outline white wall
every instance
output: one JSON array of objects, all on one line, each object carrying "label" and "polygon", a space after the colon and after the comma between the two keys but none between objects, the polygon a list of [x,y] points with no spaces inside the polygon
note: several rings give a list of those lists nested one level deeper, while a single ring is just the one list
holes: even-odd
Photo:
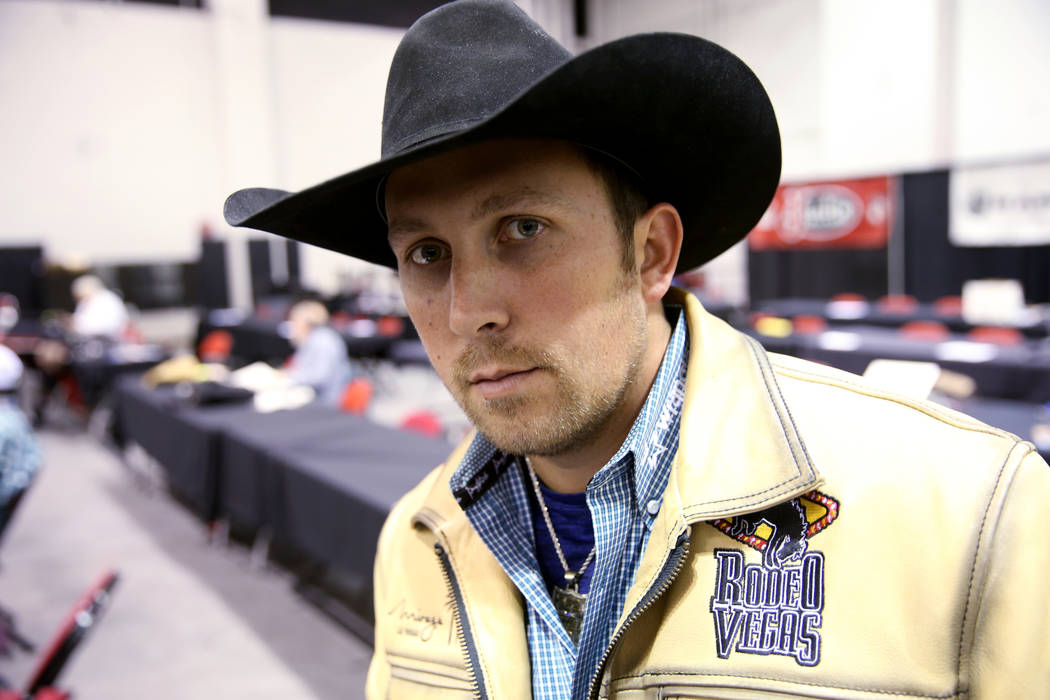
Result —
[{"label": "white wall", "polygon": [[59,259],[78,254],[107,261],[189,259],[196,255],[198,231],[202,220],[215,220],[220,202],[216,200],[219,142],[214,111],[213,55],[210,31],[203,13],[145,6],[12,0],[0,3],[0,158],[0,243],[9,244],[44,239],[49,255]]},{"label": "white wall", "polygon": [[[240,187],[263,186],[299,189],[371,161],[379,152],[379,128],[386,71],[402,32],[382,27],[266,18],[265,0],[212,0],[209,12],[130,4],[52,0],[6,0],[0,3],[0,128],[0,246],[43,241],[49,260],[111,263],[194,258],[198,252],[200,226],[206,223],[228,240],[233,301],[244,307],[249,301],[245,239],[271,235],[227,228],[221,216],[227,194]],[[334,292],[340,276],[356,268],[351,260],[314,248],[306,248],[302,257],[306,283]]]},{"label": "white wall", "polygon": [[[753,68],[771,96],[782,131],[785,181],[916,171],[964,162],[1021,158],[1050,153],[1050,95],[1045,78],[1050,69],[1050,4],[1044,0],[673,0],[643,3],[630,0],[591,0],[594,32],[587,46],[638,31],[684,31],[710,38],[735,52]],[[708,265],[708,281],[731,299],[742,299],[746,288],[744,251],[741,246]]]},{"label": "white wall", "polygon": [[[199,226],[206,221],[233,241],[234,298],[243,305],[248,295],[243,240],[252,233],[230,231],[221,220],[221,204],[230,190],[257,185],[300,189],[368,162],[379,153],[379,124],[387,66],[402,32],[381,27],[265,17],[265,0],[210,0],[211,11],[74,0],[3,0],[0,9],[0,245],[43,240],[50,256],[59,260],[76,253],[98,262],[187,259],[196,255]],[[783,134],[785,180],[892,172],[1050,153],[1050,92],[1043,84],[1050,62],[1050,4],[1043,0],[722,0],[590,0],[590,36],[573,37],[571,0],[518,0],[521,5],[567,45],[578,50],[629,33],[652,30],[687,31],[711,38],[737,53],[754,68],[772,97]],[[316,249],[303,251],[305,282],[332,292],[347,275],[361,274],[351,261]],[[710,265],[709,280],[729,299],[740,300],[745,288],[743,250],[735,249]]]},{"label": "white wall", "polygon": [[954,139],[954,158],[961,162],[985,161],[1050,153],[1050,11],[1050,3],[1045,0],[1012,0],[1008,2],[988,2],[984,0],[958,0],[956,10],[956,30],[953,52],[955,71],[952,132]]},{"label": "white wall", "polygon": [[[402,31],[388,28],[293,19],[274,19],[271,24],[273,79],[272,83],[277,125],[277,154],[280,164],[280,187],[299,190],[368,164],[380,157],[380,130],[387,72]],[[320,248],[302,245],[303,275],[310,285],[328,292],[335,292],[346,275],[383,275],[375,267]],[[347,235],[353,235],[353,222],[347,222]]]}]

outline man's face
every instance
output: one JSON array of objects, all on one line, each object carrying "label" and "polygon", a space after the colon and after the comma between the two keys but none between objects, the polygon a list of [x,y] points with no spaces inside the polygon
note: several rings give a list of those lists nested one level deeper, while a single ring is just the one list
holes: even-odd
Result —
[{"label": "man's face", "polygon": [[645,305],[637,272],[623,269],[622,244],[603,184],[572,145],[554,141],[488,141],[401,168],[393,173],[385,187],[391,246],[398,259],[401,284],[407,307],[435,369],[478,429],[497,446],[511,453],[554,456],[599,440],[609,425],[623,423],[624,397],[633,382],[646,347]]}]

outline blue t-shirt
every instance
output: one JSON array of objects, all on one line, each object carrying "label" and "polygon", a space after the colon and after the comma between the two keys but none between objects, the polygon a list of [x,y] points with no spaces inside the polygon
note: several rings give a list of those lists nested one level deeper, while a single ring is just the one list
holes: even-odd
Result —
[{"label": "blue t-shirt", "polygon": [[[572,571],[578,571],[590,553],[595,543],[591,514],[586,501],[586,493],[563,494],[552,491],[540,481],[540,487],[565,557]],[[565,571],[558,556],[533,489],[527,489],[532,517],[533,532],[540,571],[548,588],[565,587]],[[578,591],[585,594],[589,591],[591,577],[595,568],[593,559],[580,579]],[[526,471],[524,477],[526,484],[531,485],[531,478]]]}]

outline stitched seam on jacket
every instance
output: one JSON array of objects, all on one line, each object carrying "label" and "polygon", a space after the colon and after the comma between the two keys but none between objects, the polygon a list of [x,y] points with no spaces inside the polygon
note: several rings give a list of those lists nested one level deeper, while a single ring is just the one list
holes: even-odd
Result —
[{"label": "stitched seam on jacket", "polygon": [[[786,414],[797,442],[798,446],[805,458],[807,467],[811,478],[814,474],[812,462],[804,443],[795,428],[795,423],[788,404],[779,388],[775,378],[776,372],[767,354],[759,342],[746,335],[744,336],[750,347],[751,351],[762,370],[767,387],[767,392],[772,400],[771,384],[776,387],[779,404],[774,401],[774,405],[777,409],[779,415],[781,405]],[[796,466],[800,466],[793,448],[792,453]],[[781,417],[782,427],[784,424],[783,417]],[[788,438],[785,427],[785,438]]]},{"label": "stitched seam on jacket", "polygon": [[[734,501],[743,501],[754,498],[759,501],[767,494],[777,490],[801,477],[805,477],[794,447],[786,429],[784,415],[781,411],[781,405],[787,414],[787,421],[794,427],[794,422],[783,396],[778,392],[781,403],[778,404],[770,386],[770,378],[774,376],[773,368],[767,357],[764,362],[756,347],[761,347],[757,342],[745,336],[749,349],[752,353],[762,373],[768,397],[775,410],[780,421],[782,430],[797,469],[797,474],[764,490],[727,498],[705,501],[703,505],[721,504]],[[722,508],[715,507],[704,510],[697,510],[693,508],[687,508],[682,511],[690,517],[700,517],[718,511]],[[797,441],[805,457],[810,478],[814,476],[813,467],[801,438],[796,435]],[[745,507],[753,504],[743,503]]]},{"label": "stitched seam on jacket", "polygon": [[[784,485],[793,481],[798,477],[793,477],[762,491],[735,497],[729,497],[722,499],[706,501],[705,504],[711,504],[722,503],[750,498],[763,496],[771,491],[775,491]],[[714,508],[700,511],[688,508],[683,511],[690,516],[702,516],[709,513],[718,512],[720,508]],[[764,499],[757,498],[756,503]],[[750,503],[745,503],[744,506],[750,505]]]},{"label": "stitched seam on jacket", "polygon": [[[969,581],[966,594],[957,651],[956,679],[961,676],[961,670],[963,662],[963,648],[966,634],[970,603],[970,599],[974,584],[978,560],[982,552],[981,542],[991,506],[1000,482],[1014,452],[1018,446],[1024,444],[1018,441],[1007,454],[998,472],[990,493],[977,535],[973,562],[971,568]],[[1030,454],[1031,450],[1027,448],[1024,453],[1018,460],[1018,469],[1022,460]],[[1005,503],[1006,494],[1002,497]]]},{"label": "stitched seam on jacket", "polygon": [[655,671],[641,674],[618,676],[610,681],[635,678],[640,679],[652,676],[705,676],[770,681],[792,685],[842,690],[851,690],[878,694],[919,698],[928,698],[934,700],[944,700],[959,697],[963,691],[959,691],[945,695],[932,695],[902,691],[884,690],[857,686],[824,684],[820,683],[799,681],[790,681],[778,678],[750,675],[710,672],[698,672]]},{"label": "stitched seam on jacket", "polygon": [[[758,343],[747,336],[743,336],[762,375],[768,397],[778,416],[784,438],[788,445],[799,476],[803,476],[803,470],[798,458],[796,447],[789,434],[786,423],[790,423],[793,430],[794,425],[785,401],[776,384],[774,373],[765,352]],[[801,445],[801,438],[797,436],[797,431],[793,431],[798,444]],[[812,476],[812,465],[807,463],[810,474]],[[776,396],[773,391],[775,386],[777,390]],[[787,412],[787,421],[783,414]],[[792,480],[785,480],[784,484]],[[805,455],[808,461],[808,455]]]},{"label": "stitched seam on jacket", "polygon": [[960,421],[940,411],[935,407],[927,406],[903,397],[880,391],[876,388],[856,383],[847,379],[826,377],[791,367],[777,366],[777,371],[800,380],[812,382],[849,390],[868,397],[880,399],[912,409],[952,426],[963,429],[998,437],[1009,437],[1007,432],[976,422],[968,422]]}]

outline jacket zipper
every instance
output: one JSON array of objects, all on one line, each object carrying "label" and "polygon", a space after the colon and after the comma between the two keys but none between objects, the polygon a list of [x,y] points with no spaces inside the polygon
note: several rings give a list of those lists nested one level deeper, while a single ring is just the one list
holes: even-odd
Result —
[{"label": "jacket zipper", "polygon": [[690,550],[689,528],[688,525],[676,542],[675,546],[654,583],[643,598],[635,606],[624,622],[616,631],[599,662],[596,672],[592,677],[587,697],[591,699],[597,698],[606,665],[628,628],[670,587],[683,567],[686,558]]},{"label": "jacket zipper", "polygon": [[481,672],[477,649],[470,631],[470,622],[466,615],[462,594],[447,552],[440,542],[435,542],[434,548],[439,559],[445,580],[453,596],[454,606],[453,613],[457,637],[466,665],[474,697],[486,700],[487,696]]}]

